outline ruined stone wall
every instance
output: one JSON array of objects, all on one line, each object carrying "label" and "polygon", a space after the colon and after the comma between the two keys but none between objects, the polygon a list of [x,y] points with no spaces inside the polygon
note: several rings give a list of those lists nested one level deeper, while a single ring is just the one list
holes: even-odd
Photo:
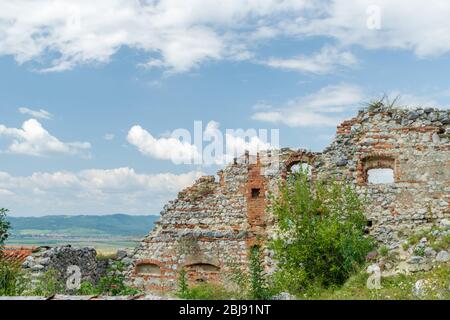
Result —
[{"label": "ruined stone wall", "polygon": [[[276,227],[276,220],[267,210],[270,192],[276,194],[279,184],[295,164],[309,164],[312,168],[312,178],[344,180],[356,186],[360,194],[368,198],[367,218],[369,230],[379,241],[394,247],[399,245],[398,240],[421,227],[449,218],[450,178],[450,112],[431,109],[397,110],[380,105],[360,112],[355,118],[341,124],[338,128],[336,137],[332,144],[321,153],[285,149],[262,153],[255,158],[247,154],[218,173],[218,181],[213,177],[203,177],[191,187],[181,192],[177,199],[167,205],[161,215],[161,220],[135,251],[128,275],[132,285],[149,291],[167,291],[176,289],[180,269],[187,270],[189,282],[226,282],[227,275],[235,267],[245,268],[250,248],[255,245],[262,246],[265,257],[266,271],[273,271],[274,265],[270,252],[264,245],[264,241],[272,236]],[[393,168],[395,181],[389,184],[371,184],[367,181],[369,169]]]},{"label": "ruined stone wall", "polygon": [[183,267],[188,274],[190,282],[213,281],[220,281],[224,271],[230,268],[232,263],[239,263],[244,261],[246,257],[247,218],[246,195],[246,190],[245,186],[247,169],[245,165],[238,164],[226,168],[220,175],[220,182],[216,182],[214,176],[201,178],[192,187],[182,191],[177,199],[166,206],[161,214],[161,220],[157,225],[155,229],[138,247],[134,256],[135,261],[131,276],[133,285],[137,287],[155,291],[165,291],[175,289],[179,272]]},{"label": "ruined stone wall", "polygon": [[[440,111],[436,109],[399,110],[380,106],[371,110],[361,111],[355,118],[345,122],[339,126],[335,140],[315,161],[314,166],[319,177],[324,178],[334,176],[339,179],[344,179],[357,185],[358,189],[362,196],[368,195],[369,205],[366,211],[371,234],[383,243],[393,246],[398,245],[398,240],[424,226],[438,222],[449,215],[450,181],[450,122],[449,111]],[[368,170],[379,168],[393,169],[395,182],[387,184],[372,184],[368,182]]]},{"label": "ruined stone wall", "polygon": [[106,276],[110,261],[106,260],[98,261],[96,249],[90,248],[74,248],[69,245],[59,247],[49,248],[43,247],[35,249],[23,262],[22,268],[29,273],[32,281],[32,285],[35,285],[39,280],[47,271],[51,270],[55,271],[58,279],[65,283],[70,274],[67,273],[69,266],[79,266],[81,274],[81,281],[87,281],[93,284],[97,284],[102,276]]}]

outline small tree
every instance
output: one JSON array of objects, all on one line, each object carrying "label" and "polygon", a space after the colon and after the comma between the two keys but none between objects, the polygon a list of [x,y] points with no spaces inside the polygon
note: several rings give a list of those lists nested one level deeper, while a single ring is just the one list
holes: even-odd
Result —
[{"label": "small tree", "polygon": [[331,181],[311,181],[306,172],[299,172],[289,176],[284,184],[280,186],[280,194],[273,198],[271,209],[278,219],[279,230],[276,239],[271,243],[278,265],[278,271],[276,275],[276,281],[282,289],[297,294],[313,286],[328,287],[343,284],[365,261],[366,254],[373,248],[373,241],[364,235],[366,221],[363,211],[363,204],[353,187],[341,182]]},{"label": "small tree", "polygon": [[264,272],[264,268],[261,259],[261,255],[259,246],[255,246],[250,249],[249,265],[250,281],[250,291],[249,293],[251,298],[255,300],[263,300],[267,299],[271,296],[268,291],[266,278]]},{"label": "small tree", "polygon": [[188,299],[189,297],[189,287],[187,277],[187,273],[185,269],[183,268],[179,271],[178,288],[178,294],[177,292],[178,297],[182,298],[183,299]]},{"label": "small tree", "polygon": [[7,209],[1,208],[0,211],[0,247],[4,245],[4,243],[7,239],[9,235],[8,232],[10,228],[10,223],[6,220],[6,216],[9,211]]}]

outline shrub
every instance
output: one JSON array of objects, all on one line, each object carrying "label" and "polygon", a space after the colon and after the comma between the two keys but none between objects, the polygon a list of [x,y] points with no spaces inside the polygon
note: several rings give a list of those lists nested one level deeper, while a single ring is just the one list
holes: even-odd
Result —
[{"label": "shrub", "polygon": [[289,175],[285,183],[280,186],[280,194],[272,198],[272,204],[270,208],[278,219],[278,233],[276,239],[272,241],[271,245],[278,263],[278,270],[275,276],[277,285],[283,289],[297,295],[312,286],[328,287],[341,285],[365,263],[365,256],[374,248],[374,241],[364,235],[366,220],[363,212],[364,206],[354,188],[341,182],[333,181],[310,181],[306,171]]},{"label": "shrub", "polygon": [[[6,220],[6,216],[9,211],[7,209],[1,208],[0,211],[0,247],[3,246],[8,237],[8,232],[10,227],[10,223],[7,221]],[[1,251],[0,253],[1,255]]]},{"label": "shrub", "polygon": [[24,293],[28,286],[28,282],[23,271],[19,262],[9,261],[5,260],[0,257],[0,296],[18,296],[24,294]]},{"label": "shrub", "polygon": [[225,289],[224,287],[218,284],[205,283],[201,283],[190,288],[187,291],[182,297],[179,298],[190,300],[229,300],[234,298],[234,294]]},{"label": "shrub", "polygon": [[182,268],[179,273],[178,285],[178,289],[177,296],[180,298],[184,299],[188,299],[189,294],[189,290],[187,276],[186,270],[183,268]]},{"label": "shrub", "polygon": [[51,269],[40,276],[37,280],[34,285],[34,289],[32,291],[32,295],[40,296],[49,297],[53,296],[57,294],[61,294],[65,293],[65,285],[61,279],[57,270]]},{"label": "shrub", "polygon": [[266,277],[264,273],[264,269],[262,264],[261,257],[260,248],[257,246],[253,246],[250,251],[249,261],[250,283],[250,290],[249,295],[251,299],[256,300],[266,300],[271,296],[268,289]]},{"label": "shrub", "polygon": [[106,295],[117,296],[136,295],[140,293],[140,291],[134,288],[130,287],[125,284],[124,265],[119,262],[115,262],[108,270],[108,275],[101,278],[98,285],[98,290],[99,294]]},{"label": "shrub", "polygon": [[8,237],[8,232],[10,228],[10,223],[6,220],[6,216],[9,210],[1,208],[0,211],[0,296],[15,296],[23,294],[23,293],[27,287],[27,284],[24,272],[22,271],[20,263],[17,261],[11,260],[7,260],[3,255],[2,248],[4,244]]}]

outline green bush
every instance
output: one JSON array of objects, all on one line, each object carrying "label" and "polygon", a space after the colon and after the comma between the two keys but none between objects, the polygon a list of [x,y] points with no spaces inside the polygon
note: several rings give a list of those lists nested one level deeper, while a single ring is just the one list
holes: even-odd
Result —
[{"label": "green bush", "polygon": [[190,300],[229,300],[235,298],[235,294],[224,288],[222,285],[209,283],[203,283],[196,285],[190,287],[188,283],[187,272],[183,267],[179,272],[178,283],[178,290],[176,296],[181,299]]},{"label": "green bush", "polygon": [[260,248],[257,246],[253,246],[250,251],[249,263],[250,285],[249,297],[254,300],[266,300],[270,298],[270,293],[268,288],[266,275],[264,274],[264,270],[261,258]]},{"label": "green bush", "polygon": [[312,286],[329,287],[341,285],[365,263],[365,257],[374,247],[374,241],[363,234],[367,223],[364,214],[364,205],[354,188],[342,182],[332,181],[309,180],[307,172],[300,172],[289,176],[284,184],[280,185],[280,194],[272,198],[272,204],[270,208],[278,219],[279,230],[276,238],[272,241],[271,245],[278,263],[278,270],[274,278],[279,289],[295,294],[299,294]]},{"label": "green bush", "polygon": [[4,244],[8,237],[8,232],[10,228],[10,225],[8,221],[6,221],[6,216],[9,210],[1,208],[0,211],[0,296],[15,296],[23,294],[27,286],[26,283],[25,275],[22,270],[19,262],[12,260],[7,260],[3,257],[3,253],[2,248]]},{"label": "green bush", "polygon": [[50,269],[40,276],[35,283],[31,295],[47,297],[53,296],[57,294],[65,294],[65,285],[61,279],[60,279],[58,271],[53,269]]},{"label": "green bush", "polygon": [[188,283],[186,270],[183,268],[182,268],[179,273],[178,285],[178,289],[177,296],[182,299],[188,299],[189,297],[189,288]]},{"label": "green bush", "polygon": [[20,263],[6,260],[0,257],[0,296],[18,296],[23,294],[28,287],[28,281],[25,276],[24,272],[22,271]]},{"label": "green bush", "polygon": [[[8,232],[10,227],[10,223],[7,221],[6,220],[6,216],[9,211],[7,209],[1,208],[0,211],[0,247],[3,246],[8,237]],[[1,255],[1,250],[0,253]]]},{"label": "green bush", "polygon": [[187,290],[183,296],[179,296],[180,298],[188,300],[229,300],[234,298],[234,294],[226,289],[222,286],[218,284],[202,283],[197,285],[193,286]]},{"label": "green bush", "polygon": [[134,288],[130,287],[125,284],[124,266],[121,262],[117,262],[108,269],[108,275],[101,278],[97,287],[98,293],[102,295],[119,296],[136,295],[140,293],[140,291]]}]

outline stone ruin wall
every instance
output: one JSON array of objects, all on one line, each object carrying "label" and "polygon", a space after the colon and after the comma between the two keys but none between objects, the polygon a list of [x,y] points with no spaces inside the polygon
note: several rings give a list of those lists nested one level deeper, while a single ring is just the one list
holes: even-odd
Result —
[{"label": "stone ruin wall", "polygon": [[[176,200],[169,203],[161,214],[161,220],[135,251],[128,275],[131,284],[146,291],[163,292],[176,290],[180,269],[185,268],[190,283],[210,281],[226,283],[227,274],[237,266],[243,268],[247,265],[249,249],[254,245],[264,245],[264,240],[271,236],[276,225],[275,219],[266,210],[269,192],[276,192],[279,184],[293,165],[304,163],[311,165],[313,178],[326,179],[332,177],[352,183],[362,195],[367,196],[370,204],[367,210],[368,227],[374,237],[393,248],[399,245],[401,239],[420,228],[450,217],[450,116],[449,112],[435,109],[420,109],[411,111],[386,108],[381,105],[370,110],[360,111],[357,117],[341,124],[338,128],[336,137],[332,144],[321,153],[283,149],[278,152],[263,152],[257,157],[252,157],[247,154],[219,172],[217,182],[214,176],[201,178],[191,187],[181,192]],[[369,184],[367,180],[368,170],[378,168],[393,169],[395,182],[391,184]],[[274,270],[270,251],[264,248],[265,264],[268,271]]]},{"label": "stone ruin wall", "polygon": [[[372,110],[359,113],[357,117],[341,124],[338,128],[336,139],[313,164],[320,178],[331,174],[356,184],[361,195],[368,195],[369,205],[366,211],[371,234],[380,241],[392,247],[399,245],[399,240],[423,226],[429,225],[449,216],[450,180],[450,120],[449,111],[440,111],[436,109],[394,110],[381,106]],[[378,168],[392,169],[394,174],[394,184],[368,184],[368,170]]]}]

